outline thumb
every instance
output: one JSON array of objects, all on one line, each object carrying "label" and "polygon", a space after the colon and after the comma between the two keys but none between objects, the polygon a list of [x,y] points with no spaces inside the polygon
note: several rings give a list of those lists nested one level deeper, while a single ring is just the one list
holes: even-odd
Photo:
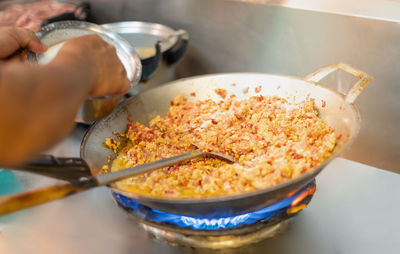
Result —
[{"label": "thumb", "polygon": [[27,48],[30,50],[35,53],[41,53],[46,51],[47,49],[47,47],[39,41],[37,40],[32,40],[28,43]]}]

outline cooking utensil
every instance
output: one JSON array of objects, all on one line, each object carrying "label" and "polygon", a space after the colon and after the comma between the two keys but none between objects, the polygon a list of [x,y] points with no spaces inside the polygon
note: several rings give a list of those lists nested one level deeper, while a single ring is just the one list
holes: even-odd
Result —
[{"label": "cooking utensil", "polygon": [[84,160],[80,158],[57,157],[50,155],[40,155],[33,161],[25,165],[23,165],[18,168],[12,168],[15,170],[28,172],[54,178],[71,182],[77,181],[83,177],[90,177],[91,175],[90,168]]},{"label": "cooking utensil", "polygon": [[154,54],[153,50],[156,44],[160,44],[162,58],[160,63],[153,76],[142,77],[141,82],[131,90],[130,94],[136,94],[146,89],[174,80],[175,76],[176,63],[181,60],[185,53],[186,52],[189,40],[189,35],[187,31],[181,29],[177,30],[162,24],[137,21],[127,21],[123,22],[120,22],[104,24],[101,26],[107,29],[118,34],[129,42],[135,49],[142,61],[142,64],[149,61],[150,56]]},{"label": "cooking utensil", "polygon": [[151,172],[157,169],[174,165],[181,162],[203,156],[212,156],[231,162],[236,162],[233,158],[228,155],[220,153],[195,150],[180,155],[156,161],[119,171],[111,173],[99,175],[95,177],[83,177],[79,180],[71,183],[61,184],[21,193],[0,198],[0,215],[3,215],[58,199],[96,187],[106,185],[125,178]]},{"label": "cooking utensil", "polygon": [[[170,100],[180,94],[185,94],[189,100],[212,99],[217,101],[222,99],[213,91],[217,88],[226,89],[229,94],[235,94],[240,100],[256,95],[285,97],[290,101],[299,102],[309,97],[314,99],[320,118],[324,120],[335,129],[337,134],[342,136],[335,148],[331,157],[312,171],[283,183],[267,188],[241,194],[207,198],[187,199],[168,199],[149,197],[127,192],[112,184],[113,191],[152,208],[171,213],[197,217],[226,217],[245,213],[260,209],[281,200],[303,187],[315,178],[322,169],[352,143],[358,133],[360,125],[360,119],[358,111],[354,105],[354,101],[363,89],[372,80],[367,74],[348,65],[340,63],[322,68],[304,78],[300,78],[259,73],[237,73],[217,74],[192,77],[175,81],[144,91],[120,104],[113,113],[106,118],[95,123],[88,131],[81,145],[81,156],[89,165],[93,175],[97,175],[107,160],[108,156],[114,157],[113,152],[99,145],[113,132],[124,133],[129,115],[135,121],[145,124],[158,115],[165,116],[170,105]],[[346,95],[333,90],[317,82],[330,73],[339,69],[343,70],[359,78]],[[261,86],[261,91],[257,93],[259,86]]]}]

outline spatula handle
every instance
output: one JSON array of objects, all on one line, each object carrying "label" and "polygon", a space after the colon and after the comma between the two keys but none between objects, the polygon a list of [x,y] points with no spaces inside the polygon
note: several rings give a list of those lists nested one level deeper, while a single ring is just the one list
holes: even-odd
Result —
[{"label": "spatula handle", "polygon": [[25,192],[18,194],[11,195],[3,197],[0,197],[0,216],[45,203],[66,197],[70,195],[84,191],[96,186],[97,186],[97,182],[95,178],[90,178],[81,182],[60,184],[52,186]]}]

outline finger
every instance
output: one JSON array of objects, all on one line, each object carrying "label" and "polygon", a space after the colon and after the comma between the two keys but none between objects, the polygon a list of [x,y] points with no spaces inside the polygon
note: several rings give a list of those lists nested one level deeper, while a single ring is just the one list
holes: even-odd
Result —
[{"label": "finger", "polygon": [[42,53],[46,51],[47,49],[47,47],[45,45],[38,41],[30,41],[27,46],[27,48],[31,51],[35,53]]},{"label": "finger", "polygon": [[47,47],[39,41],[34,32],[30,30],[22,28],[16,28],[10,31],[10,35],[14,38],[20,47],[29,49],[30,50],[36,53],[38,53],[43,52],[47,50]]}]

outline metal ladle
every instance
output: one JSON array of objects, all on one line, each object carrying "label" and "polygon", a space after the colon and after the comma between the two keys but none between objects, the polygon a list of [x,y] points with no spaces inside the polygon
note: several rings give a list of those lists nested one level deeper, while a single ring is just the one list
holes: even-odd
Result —
[{"label": "metal ladle", "polygon": [[84,177],[74,182],[61,184],[29,191],[0,198],[0,215],[4,215],[41,204],[66,197],[70,195],[85,191],[95,187],[107,185],[119,180],[129,177],[131,177],[150,172],[165,167],[171,166],[184,161],[204,156],[210,156],[219,158],[231,162],[236,162],[231,156],[216,152],[209,152],[198,150],[193,151],[165,159],[160,160],[115,172],[96,176]]}]

